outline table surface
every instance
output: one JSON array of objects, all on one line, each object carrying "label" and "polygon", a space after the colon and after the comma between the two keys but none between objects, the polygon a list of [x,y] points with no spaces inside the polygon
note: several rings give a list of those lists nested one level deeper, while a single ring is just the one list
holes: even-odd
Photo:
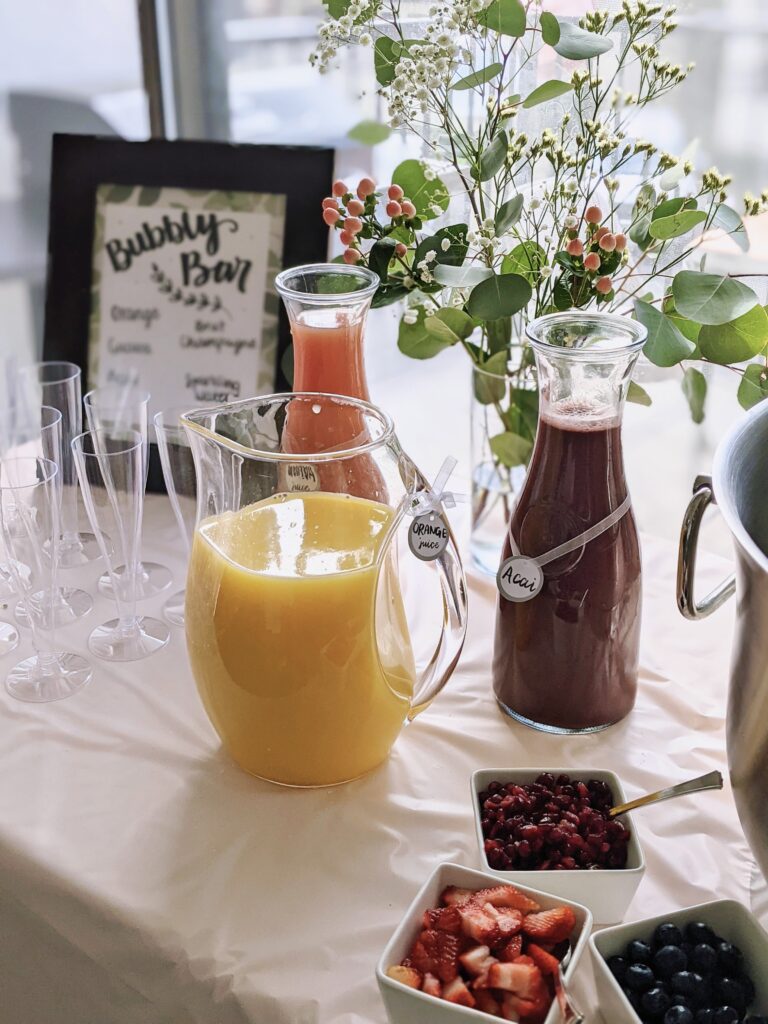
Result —
[{"label": "table surface", "polygon": [[[500,715],[489,690],[494,593],[492,582],[469,571],[470,625],[461,667],[432,707],[402,733],[389,760],[370,776],[344,787],[314,791],[285,790],[246,776],[223,754],[195,693],[180,630],[174,629],[170,646],[146,661],[119,665],[98,663],[90,687],[58,705],[23,705],[0,693],[0,922],[0,991],[15,1020],[43,1024],[329,1024],[381,1024],[385,1017],[372,972],[380,952],[414,894],[437,862],[445,859],[479,867],[469,792],[470,773],[480,767],[562,766],[615,769],[631,797],[724,765],[724,713],[732,610],[726,607],[704,625],[687,623],[677,614],[673,595],[674,549],[648,536],[644,540],[645,598],[640,696],[635,711],[622,723],[595,737],[546,737]],[[646,810],[636,821],[647,859],[647,874],[627,914],[633,919],[723,896],[749,903],[762,892],[728,789]],[[167,562],[181,576],[180,548],[166,499],[155,495],[146,502],[145,555]],[[93,613],[65,633],[69,646],[84,651],[88,629],[111,614],[110,602],[98,596]],[[590,965],[583,961],[576,990],[597,1022]],[[723,573],[723,559],[701,558],[702,587]],[[71,572],[71,578],[94,589],[97,566]],[[146,603],[147,612],[159,612],[163,596]]]}]

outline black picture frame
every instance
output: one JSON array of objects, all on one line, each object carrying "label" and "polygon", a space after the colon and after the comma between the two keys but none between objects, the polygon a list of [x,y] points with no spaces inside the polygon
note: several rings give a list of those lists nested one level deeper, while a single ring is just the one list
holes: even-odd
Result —
[{"label": "black picture frame", "polygon": [[[87,389],[89,325],[97,186],[104,184],[275,193],[287,196],[283,254],[283,268],[327,259],[328,229],[320,216],[321,200],[327,194],[333,177],[334,149],[318,147],[244,144],[190,140],[164,140],[130,141],[108,136],[53,134],[48,243],[48,261],[43,340],[43,359],[72,361],[82,368],[84,394]],[[291,390],[282,365],[291,340],[287,316],[281,306],[275,374],[275,391]],[[152,451],[148,489],[164,490],[157,452]]]}]

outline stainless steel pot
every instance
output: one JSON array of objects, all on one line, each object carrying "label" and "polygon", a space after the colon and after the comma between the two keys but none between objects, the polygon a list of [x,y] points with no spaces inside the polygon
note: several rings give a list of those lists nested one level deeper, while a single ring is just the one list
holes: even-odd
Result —
[{"label": "stainless steel pot", "polygon": [[[722,441],[715,455],[713,477],[698,477],[685,515],[680,538],[677,585],[678,606],[683,615],[692,619],[704,619],[735,592],[737,596],[737,618],[731,667],[727,723],[727,741],[729,765],[737,807],[746,836],[763,871],[768,878],[768,659],[765,640],[768,633],[768,400],[755,407]],[[693,594],[698,535],[704,511],[713,502],[718,505],[734,539],[737,562],[736,573],[698,603]]]}]

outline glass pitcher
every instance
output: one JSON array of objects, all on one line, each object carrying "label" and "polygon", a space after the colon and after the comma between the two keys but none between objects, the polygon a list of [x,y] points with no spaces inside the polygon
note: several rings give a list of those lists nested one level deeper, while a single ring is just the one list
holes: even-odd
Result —
[{"label": "glass pitcher", "polygon": [[[494,691],[502,709],[523,723],[545,731],[562,733],[598,731],[622,719],[632,708],[636,698],[641,610],[641,570],[639,541],[624,474],[621,438],[621,416],[631,373],[646,336],[641,324],[617,315],[567,312],[544,316],[529,324],[528,334],[536,358],[539,392],[539,421],[532,457],[520,497],[512,514],[502,555],[493,666]],[[504,596],[504,573],[523,588],[510,599]],[[514,576],[514,554],[537,563]],[[571,542],[574,547],[553,558],[556,549]]]},{"label": "glass pitcher", "polygon": [[[399,445],[390,418],[367,402],[334,395],[298,393],[262,397],[184,414],[182,420],[192,446],[198,482],[198,513],[186,588],[185,625],[190,662],[205,708],[226,749],[243,770],[267,780],[293,786],[325,786],[349,781],[370,771],[385,759],[403,724],[424,709],[446,683],[458,660],[466,629],[466,585],[451,531],[444,551],[431,563],[418,562],[400,543],[411,525],[414,497],[427,487],[424,479]],[[403,593],[410,578],[435,571],[441,599],[435,601],[443,630],[423,672],[419,675]]]}]

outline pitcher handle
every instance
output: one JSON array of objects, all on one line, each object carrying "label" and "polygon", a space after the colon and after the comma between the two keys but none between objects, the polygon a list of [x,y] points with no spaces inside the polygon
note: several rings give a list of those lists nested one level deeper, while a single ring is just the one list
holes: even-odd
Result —
[{"label": "pitcher handle", "polygon": [[431,659],[416,684],[407,718],[410,722],[427,707],[447,682],[456,667],[464,645],[467,626],[467,602],[466,581],[452,530],[448,527],[449,543],[435,562],[439,576],[443,603],[443,621],[440,639]]},{"label": "pitcher handle", "polygon": [[716,587],[698,603],[694,596],[694,582],[699,533],[704,513],[711,504],[716,504],[711,477],[698,475],[694,483],[694,492],[685,513],[680,536],[677,575],[677,601],[679,609],[683,616],[692,620],[701,619],[707,617],[723,604],[735,591],[735,575],[729,576]]}]

